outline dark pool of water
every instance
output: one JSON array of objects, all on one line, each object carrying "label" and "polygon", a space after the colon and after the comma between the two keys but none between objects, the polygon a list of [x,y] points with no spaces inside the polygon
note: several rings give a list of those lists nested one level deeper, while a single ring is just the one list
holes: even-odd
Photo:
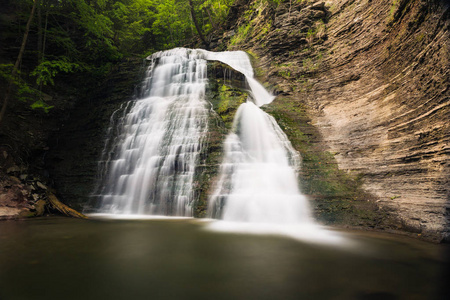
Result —
[{"label": "dark pool of water", "polygon": [[0,300],[31,299],[247,299],[387,299],[446,299],[446,262],[442,252],[446,250],[445,246],[432,244],[397,236],[375,234],[353,233],[347,238],[358,245],[345,248],[328,245],[311,244],[284,237],[210,232],[203,230],[204,223],[187,220],[151,220],[129,221],[94,220],[86,221],[62,218],[51,218],[22,221],[0,221]]}]

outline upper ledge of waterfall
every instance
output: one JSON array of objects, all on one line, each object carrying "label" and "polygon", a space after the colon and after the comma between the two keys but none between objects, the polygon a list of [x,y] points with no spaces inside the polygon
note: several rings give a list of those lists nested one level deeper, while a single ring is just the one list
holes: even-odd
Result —
[{"label": "upper ledge of waterfall", "polygon": [[184,56],[188,58],[193,56],[210,61],[218,61],[227,65],[244,75],[249,86],[253,102],[259,107],[263,105],[271,103],[275,98],[275,96],[269,93],[254,77],[253,67],[252,66],[248,54],[243,51],[233,51],[213,52],[202,49],[174,48],[175,49],[157,52],[147,57],[146,60],[151,60],[165,56],[175,55]]}]

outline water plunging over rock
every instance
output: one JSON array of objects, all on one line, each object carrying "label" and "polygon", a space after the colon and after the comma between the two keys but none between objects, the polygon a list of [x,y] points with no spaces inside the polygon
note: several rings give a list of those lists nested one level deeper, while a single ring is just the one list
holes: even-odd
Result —
[{"label": "water plunging over rock", "polygon": [[208,128],[207,119],[208,111],[205,97],[206,71],[206,61],[187,49],[176,49],[158,53],[151,57],[152,61],[144,85],[143,98],[136,101],[124,120],[120,135],[116,142],[112,159],[107,164],[108,173],[102,185],[101,195],[100,212],[116,214],[140,214],[186,216],[191,216],[193,196],[192,188],[196,161]]},{"label": "water plunging over rock", "polygon": [[207,78],[206,73],[207,60],[216,60],[228,65],[245,76],[250,90],[250,98],[237,110],[232,131],[226,139],[224,158],[214,193],[210,196],[209,216],[229,221],[278,224],[311,224],[309,205],[299,190],[296,170],[299,166],[299,156],[273,118],[258,107],[272,101],[274,97],[253,78],[253,71],[247,54],[241,51],[215,53],[203,50],[177,49],[157,53],[149,57],[151,63],[143,87],[143,97],[133,103],[124,119],[113,149],[111,157],[107,162],[107,175],[101,185],[99,212],[112,214],[192,216],[194,199],[193,186],[199,153],[206,142],[208,127],[208,103],[205,96]]},{"label": "water plunging over rock", "polygon": [[221,169],[221,176],[215,192],[211,198],[210,213],[211,217],[220,217],[226,221],[277,223],[282,224],[292,224],[310,222],[309,209],[306,199],[300,194],[295,170],[299,163],[299,156],[273,118],[264,112],[250,101],[241,105],[236,115],[234,125],[234,132],[230,133],[225,143],[225,157]]}]

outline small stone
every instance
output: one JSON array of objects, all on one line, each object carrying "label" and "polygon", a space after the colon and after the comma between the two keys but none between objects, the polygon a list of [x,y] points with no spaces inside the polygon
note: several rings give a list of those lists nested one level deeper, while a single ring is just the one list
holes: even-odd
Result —
[{"label": "small stone", "polygon": [[233,30],[229,31],[228,31],[223,34],[223,38],[229,38],[235,35],[235,31]]},{"label": "small stone", "polygon": [[324,11],[318,10],[316,11],[314,11],[312,15],[313,18],[318,19],[324,18],[326,15]]},{"label": "small stone", "polygon": [[47,190],[47,187],[42,183],[38,181],[37,180],[36,184],[38,187],[44,190]]},{"label": "small stone", "polygon": [[36,216],[36,212],[33,212],[27,209],[23,209],[23,211],[22,209],[18,215],[19,218],[28,218]]},{"label": "small stone", "polygon": [[325,2],[316,2],[318,3],[314,3],[311,7],[311,9],[320,10],[324,10],[325,8]]}]

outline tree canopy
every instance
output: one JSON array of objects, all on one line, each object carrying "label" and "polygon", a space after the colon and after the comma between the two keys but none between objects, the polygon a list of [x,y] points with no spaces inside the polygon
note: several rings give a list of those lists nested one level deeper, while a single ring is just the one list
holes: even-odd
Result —
[{"label": "tree canopy", "polygon": [[[146,56],[154,52],[188,44],[199,41],[207,47],[212,32],[221,27],[234,0],[4,0],[2,6],[7,8],[0,21],[3,33],[2,39],[12,44],[17,44],[25,31],[25,25],[30,18],[31,11],[34,15],[29,30],[28,41],[23,58],[27,64],[20,62],[21,67],[11,80],[14,53],[16,45],[11,45],[8,50],[10,58],[0,58],[0,81],[9,81],[16,85],[16,91],[25,91],[28,96],[35,99],[34,107],[46,107],[38,95],[45,85],[53,85],[58,74],[65,73],[83,72],[93,78],[103,76],[108,73],[113,64],[125,57],[132,56]],[[20,78],[26,76],[26,81]]]}]

